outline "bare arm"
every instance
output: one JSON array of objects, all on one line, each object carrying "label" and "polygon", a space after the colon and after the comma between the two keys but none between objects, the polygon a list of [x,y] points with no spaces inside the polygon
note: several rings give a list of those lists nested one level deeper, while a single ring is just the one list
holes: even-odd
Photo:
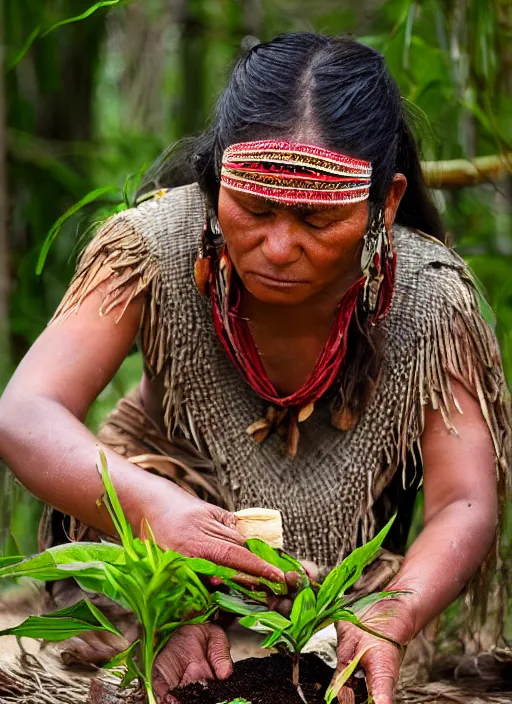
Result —
[{"label": "bare arm", "polygon": [[[449,433],[439,412],[426,408],[425,429],[421,440],[424,469],[424,528],[409,550],[399,572],[386,589],[408,590],[409,594],[391,603],[382,602],[371,609],[365,618],[365,622],[403,644],[407,643],[458,596],[484,560],[494,539],[497,520],[497,487],[493,444],[478,403],[460,384],[452,380],[454,391],[463,410],[463,415],[452,409],[454,422],[459,432],[458,437]],[[400,655],[395,647],[383,641],[340,626],[338,656],[340,667],[366,647],[370,648],[360,660],[365,669],[370,690],[376,704],[391,704],[400,666]]]},{"label": "bare arm", "polygon": [[[97,438],[82,424],[91,403],[112,378],[131,347],[138,329],[143,300],[133,301],[117,325],[115,310],[104,318],[98,315],[103,291],[97,290],[85,299],[77,314],[51,324],[34,344],[18,368],[0,400],[0,453],[21,482],[34,494],[46,502],[104,532],[113,533],[113,527],[106,511],[98,508],[95,501],[102,493],[101,481],[95,468]],[[110,468],[124,508],[133,526],[139,526],[144,510],[144,502],[157,488],[158,480],[114,453],[108,452]]]},{"label": "bare arm", "polygon": [[[95,466],[97,457],[97,439],[82,423],[92,402],[113,376],[131,347],[139,327],[143,303],[140,297],[132,301],[120,320],[116,323],[119,311],[115,309],[105,316],[98,315],[103,291],[95,290],[84,299],[77,313],[51,324],[35,343],[18,368],[0,401],[0,453],[21,482],[33,494],[62,511],[103,532],[114,534],[114,528],[104,507],[98,507],[96,501],[103,493],[102,483]],[[148,518],[159,544],[186,554],[206,558],[242,571],[276,580],[283,579],[283,574],[243,548],[244,538],[234,529],[235,519],[229,512],[195,498],[168,480],[148,473],[110,450],[106,449],[111,475],[125,513],[135,533],[139,533],[142,517]]]},{"label": "bare arm", "polygon": [[410,633],[405,634],[405,642],[416,634],[457,597],[487,556],[497,529],[497,491],[494,448],[477,400],[466,391],[462,385],[453,381],[454,390],[463,410],[463,416],[452,410],[459,436],[454,436],[447,431],[440,413],[426,410],[425,430],[422,439],[422,449],[424,465],[424,528],[408,552],[401,569],[389,587],[412,590],[412,595],[406,599],[411,616]]}]

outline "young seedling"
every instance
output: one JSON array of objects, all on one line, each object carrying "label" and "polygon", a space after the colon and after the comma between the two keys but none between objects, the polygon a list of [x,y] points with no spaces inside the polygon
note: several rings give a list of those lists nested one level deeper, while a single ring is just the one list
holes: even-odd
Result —
[{"label": "young seedling", "polygon": [[[299,656],[305,646],[314,634],[332,623],[340,621],[350,622],[369,634],[386,640],[399,647],[392,639],[372,629],[359,619],[359,615],[378,601],[395,598],[404,593],[400,591],[381,592],[358,598],[345,594],[361,576],[365,567],[375,559],[393,522],[394,516],[374,539],[354,551],[338,566],[330,572],[321,586],[312,583],[299,562],[280,550],[275,550],[260,540],[250,539],[246,544],[251,551],[284,571],[294,570],[300,573],[300,583],[288,618],[277,612],[266,609],[260,604],[251,604],[246,595],[242,597],[235,594],[215,594],[215,600],[223,609],[242,615],[239,624],[267,636],[261,645],[266,648],[276,647],[292,654],[293,682],[301,697],[305,700],[299,683]],[[334,679],[326,694],[326,702],[331,703],[355,669],[363,653],[359,653],[357,657]],[[252,606],[253,612],[248,611]]]},{"label": "young seedling", "polygon": [[[158,546],[147,522],[143,525],[143,539],[134,537],[132,530],[124,515],[109,474],[104,454],[100,451],[98,467],[105,489],[102,500],[110,515],[121,540],[121,545],[108,542],[94,543],[72,543],[53,547],[38,555],[27,558],[0,557],[0,578],[30,577],[46,581],[73,577],[86,592],[101,593],[134,613],[140,626],[141,635],[129,648],[115,656],[106,666],[121,678],[121,687],[126,687],[137,677],[145,690],[149,704],[156,704],[152,683],[152,670],[155,659],[177,628],[184,625],[202,623],[208,620],[218,608],[215,597],[204,585],[198,575],[217,578],[234,588],[233,578],[237,571],[216,565],[206,560],[186,557]],[[87,631],[107,631],[121,635],[112,623],[87,598],[74,605],[47,615],[30,617],[17,627],[0,631],[0,635],[28,636],[53,641],[60,641]],[[126,669],[118,672],[121,665]]]}]

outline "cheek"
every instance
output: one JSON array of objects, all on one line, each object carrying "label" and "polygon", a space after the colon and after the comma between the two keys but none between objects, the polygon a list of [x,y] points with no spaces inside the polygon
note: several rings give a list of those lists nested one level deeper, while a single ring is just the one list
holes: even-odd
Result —
[{"label": "cheek", "polygon": [[219,201],[219,208],[218,217],[224,238],[230,252],[231,259],[235,260],[248,251],[252,250],[258,244],[258,237],[256,237],[246,214],[237,208],[227,206],[222,207]]},{"label": "cheek", "polygon": [[305,246],[306,255],[314,267],[338,272],[359,264],[362,244],[365,229],[353,224],[344,223],[323,236],[311,237]]}]

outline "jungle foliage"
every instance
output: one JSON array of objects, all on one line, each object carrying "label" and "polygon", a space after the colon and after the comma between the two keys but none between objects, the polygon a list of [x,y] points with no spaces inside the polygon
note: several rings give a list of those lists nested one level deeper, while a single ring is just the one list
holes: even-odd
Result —
[{"label": "jungle foliage", "polygon": [[[362,0],[345,4],[330,0],[177,0],[74,0],[72,13],[66,0],[28,0],[0,4],[4,70],[0,75],[0,389],[52,315],[72,275],[75,259],[90,225],[133,194],[138,175],[173,141],[202,129],[232,61],[244,44],[292,30],[311,29],[328,33],[350,33],[383,52],[406,100],[427,160],[443,160],[509,153],[512,148],[512,4],[511,0]],[[480,280],[493,309],[508,378],[512,380],[512,238],[510,230],[510,202],[512,179],[509,175],[476,186],[435,191],[452,239]],[[0,532],[7,554],[33,553],[39,504],[20,489],[10,490],[6,472],[0,475]],[[121,395],[136,381],[142,365],[136,352],[129,357],[91,409],[88,421],[93,429]],[[46,237],[58,219],[92,191],[95,199],[67,217],[47,256],[41,274],[35,272]]]}]

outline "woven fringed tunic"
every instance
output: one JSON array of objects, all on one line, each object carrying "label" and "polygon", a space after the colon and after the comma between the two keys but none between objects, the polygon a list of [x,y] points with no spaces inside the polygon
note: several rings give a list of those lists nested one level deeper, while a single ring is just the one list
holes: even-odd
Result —
[{"label": "woven fringed tunic", "polygon": [[232,365],[214,332],[210,301],[198,294],[193,272],[207,213],[205,199],[196,183],[156,194],[152,199],[107,219],[82,255],[76,274],[56,318],[73,313],[92,289],[107,284],[101,314],[128,303],[143,290],[146,294],[139,341],[148,375],[161,379],[164,391],[162,411],[169,441],[194,447],[190,467],[210,467],[211,494],[230,511],[252,506],[280,509],[284,519],[285,549],[298,557],[331,567],[359,543],[368,539],[398,508],[404,538],[410,519],[411,502],[422,478],[421,439],[426,404],[440,411],[449,430],[456,434],[458,406],[450,381],[456,378],[477,397],[495,447],[498,482],[502,494],[509,461],[509,413],[504,376],[495,337],[480,313],[478,296],[464,262],[444,244],[419,232],[395,224],[392,231],[397,258],[396,280],[390,312],[382,324],[383,366],[378,383],[356,425],[346,432],[333,427],[328,402],[319,401],[310,417],[301,424],[298,456],[288,458],[284,441],[274,432],[260,445],[247,432],[248,427],[266,414],[268,403],[256,395]]}]

